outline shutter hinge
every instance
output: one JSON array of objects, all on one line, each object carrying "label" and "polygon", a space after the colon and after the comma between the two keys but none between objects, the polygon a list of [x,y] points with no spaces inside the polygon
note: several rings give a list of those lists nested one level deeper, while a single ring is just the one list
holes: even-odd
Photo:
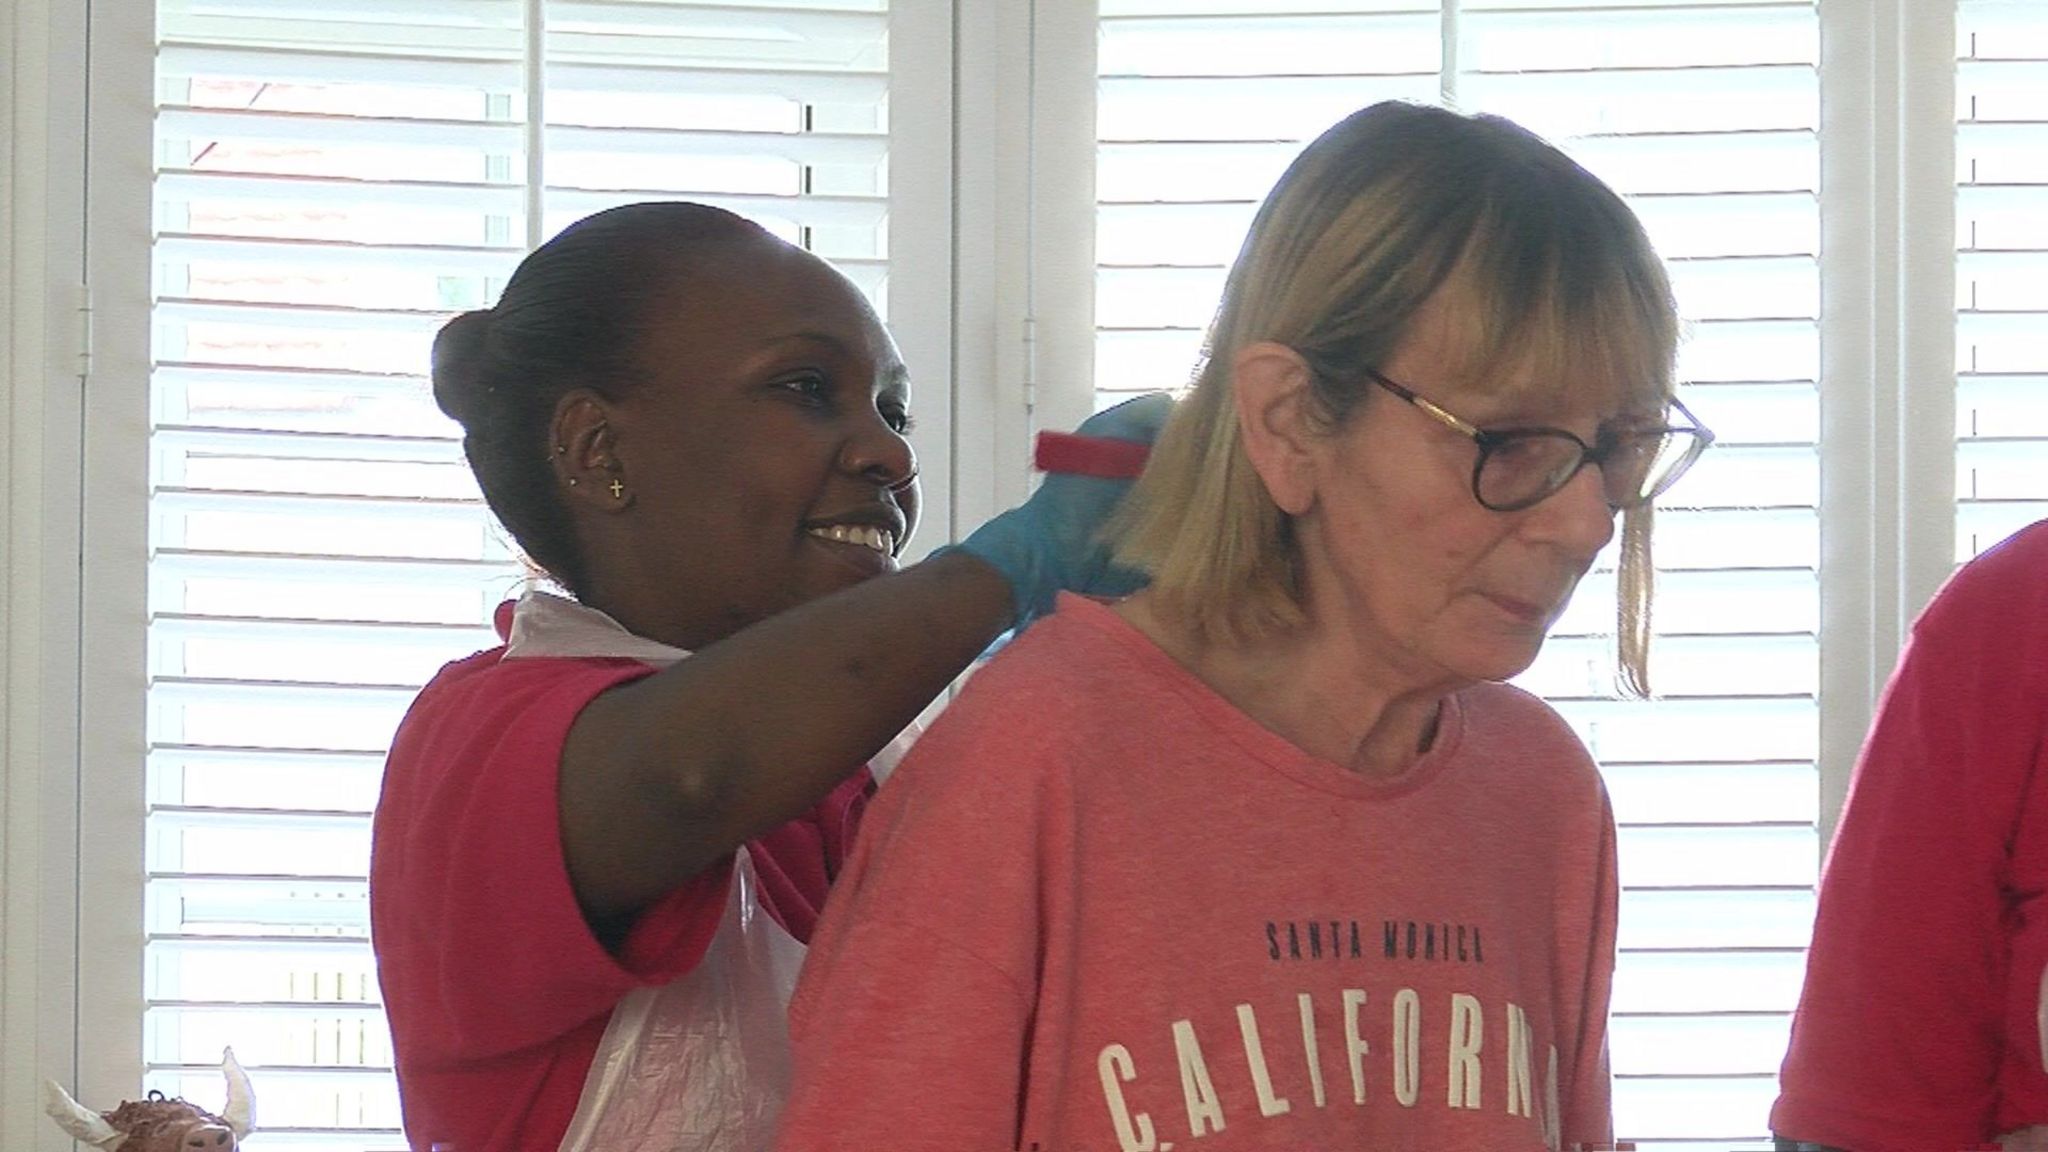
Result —
[{"label": "shutter hinge", "polygon": [[1037,345],[1035,316],[1027,315],[1022,320],[1023,379],[1024,402],[1027,416],[1035,413],[1037,405],[1037,384],[1036,361]]},{"label": "shutter hinge", "polygon": [[74,322],[76,329],[77,375],[82,385],[90,380],[93,364],[94,336],[94,312],[92,290],[88,283],[82,282],[76,285],[76,298],[74,306]]}]

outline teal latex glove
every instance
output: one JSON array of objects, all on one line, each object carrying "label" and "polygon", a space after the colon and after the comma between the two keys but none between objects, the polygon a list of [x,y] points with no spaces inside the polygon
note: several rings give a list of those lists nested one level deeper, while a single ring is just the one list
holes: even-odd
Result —
[{"label": "teal latex glove", "polygon": [[[1063,590],[1104,597],[1128,595],[1146,583],[1142,574],[1113,566],[1100,530],[1132,482],[1069,474],[1047,475],[1029,500],[985,523],[956,548],[976,556],[998,570],[1012,587],[1016,608],[1016,627],[1020,630],[1035,618],[1051,612],[1057,594]],[[1084,421],[1076,431],[1083,435],[1151,444],[1173,410],[1173,399],[1164,393],[1153,393],[1119,404]]]}]

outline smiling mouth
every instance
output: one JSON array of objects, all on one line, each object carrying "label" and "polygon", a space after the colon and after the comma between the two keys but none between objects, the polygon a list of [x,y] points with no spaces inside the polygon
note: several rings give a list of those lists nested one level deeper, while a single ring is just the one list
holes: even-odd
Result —
[{"label": "smiling mouth", "polygon": [[807,529],[807,535],[837,543],[867,548],[885,557],[894,557],[896,541],[894,534],[887,530],[871,526],[849,525],[831,525]]}]

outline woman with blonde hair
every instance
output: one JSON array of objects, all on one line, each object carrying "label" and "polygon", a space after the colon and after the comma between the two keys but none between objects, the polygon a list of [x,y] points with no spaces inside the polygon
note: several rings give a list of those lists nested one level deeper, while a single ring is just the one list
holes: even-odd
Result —
[{"label": "woman with blonde hair", "polygon": [[821,927],[791,1013],[798,1079],[778,1147],[803,1149],[1549,1149],[1611,1142],[1606,1026],[1617,898],[1612,811],[1589,755],[1555,712],[1501,681],[1524,670],[1622,517],[1621,665],[1626,683],[1644,688],[1649,506],[1711,439],[1673,395],[1676,312],[1666,277],[1639,224],[1614,193],[1547,143],[1502,119],[1385,103],[1355,113],[1307,147],[1264,202],[1230,274],[1193,391],[1172,416],[1126,508],[1119,556],[1153,575],[1150,589],[1112,606],[1073,597],[972,681],[879,799]]}]

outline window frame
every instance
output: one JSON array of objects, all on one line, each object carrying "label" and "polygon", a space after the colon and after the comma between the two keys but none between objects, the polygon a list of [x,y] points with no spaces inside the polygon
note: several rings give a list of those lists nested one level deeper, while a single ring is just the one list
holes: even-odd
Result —
[{"label": "window frame", "polygon": [[[1820,848],[1829,844],[1872,713],[1914,618],[1955,566],[1955,106],[1957,5],[1883,0],[1870,5],[1818,5],[1821,33],[1822,292],[1821,378]],[[1946,381],[1944,394],[1929,398],[1915,381]]]},{"label": "window frame", "polygon": [[133,185],[134,166],[148,164],[147,117],[140,118],[140,152],[121,165],[117,148],[138,138],[101,118],[121,69],[136,67],[134,43],[113,34],[108,9],[78,0],[25,0],[11,10],[6,43],[12,64],[5,92],[12,132],[0,171],[8,189],[8,367],[5,389],[8,563],[0,572],[6,602],[5,853],[0,859],[0,937],[5,943],[0,995],[5,1075],[0,1077],[0,1138],[13,1148],[69,1149],[71,1142],[41,1115],[41,1078],[61,1074],[93,1097],[133,1089],[140,1034],[140,699],[141,633],[130,627],[141,605],[142,508],[122,491],[121,476],[142,476],[136,429],[116,390],[94,386],[115,373],[133,370],[133,358],[101,351],[87,284],[146,266],[147,251],[100,231],[95,212],[148,196],[147,179]]},{"label": "window frame", "polygon": [[79,346],[59,302],[73,297],[83,251],[83,4],[72,0],[18,0],[0,26],[0,58],[11,62],[0,88],[0,117],[10,128],[0,145],[0,363],[0,471],[7,495],[0,502],[0,652],[0,895],[0,1143],[21,1148],[58,1148],[36,1106],[40,1070],[77,1069],[70,992],[77,948],[68,927],[77,909],[77,885],[65,865],[75,858],[77,598],[67,593],[64,560],[78,557],[81,390],[74,363],[59,350]]}]

